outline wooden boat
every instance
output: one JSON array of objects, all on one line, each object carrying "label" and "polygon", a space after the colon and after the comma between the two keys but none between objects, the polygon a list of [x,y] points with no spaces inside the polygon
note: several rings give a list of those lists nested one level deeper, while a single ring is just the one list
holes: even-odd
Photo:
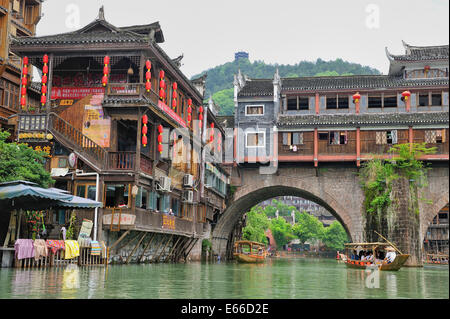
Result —
[{"label": "wooden boat", "polygon": [[346,254],[346,259],[345,263],[348,268],[365,269],[369,267],[377,266],[379,270],[388,271],[398,271],[406,262],[410,255],[397,253],[395,258],[393,262],[389,263],[379,260],[375,259],[375,261],[366,261],[356,260],[351,258],[351,251],[360,248],[361,250],[372,251],[374,257],[376,253],[388,249],[396,250],[390,243],[375,242],[373,243],[355,243],[345,244]]},{"label": "wooden boat", "polygon": [[426,264],[435,264],[442,265],[440,264],[448,265],[448,255],[444,254],[427,254],[426,256],[426,260],[423,262]]},{"label": "wooden boat", "polygon": [[266,249],[264,244],[256,242],[250,241],[240,240],[242,241],[237,241],[234,245],[234,251],[233,255],[237,261],[244,263],[264,263],[267,255]]}]

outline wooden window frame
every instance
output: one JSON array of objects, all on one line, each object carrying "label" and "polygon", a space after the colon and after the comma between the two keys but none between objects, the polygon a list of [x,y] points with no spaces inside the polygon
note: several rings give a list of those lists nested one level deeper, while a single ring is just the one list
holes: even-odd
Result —
[{"label": "wooden window frame", "polygon": [[[246,148],[262,148],[266,146],[266,132],[264,131],[255,131],[253,132],[246,132],[245,135],[245,144]],[[251,134],[263,134],[263,145],[256,145],[257,146],[248,145],[248,135]],[[259,138],[258,140],[258,144],[259,144]]]},{"label": "wooden window frame", "polygon": [[[257,104],[253,105],[246,105],[245,108],[245,116],[264,116],[265,112],[265,105],[263,104]],[[262,107],[262,114],[249,114],[248,112],[249,106],[250,108],[253,107]]]}]

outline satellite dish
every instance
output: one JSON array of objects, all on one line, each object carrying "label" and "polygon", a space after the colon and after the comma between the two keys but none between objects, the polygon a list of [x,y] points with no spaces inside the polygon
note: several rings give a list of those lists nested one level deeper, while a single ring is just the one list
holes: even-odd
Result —
[{"label": "satellite dish", "polygon": [[70,168],[75,168],[77,164],[77,155],[73,153],[70,153],[69,158],[68,156],[68,160]]}]

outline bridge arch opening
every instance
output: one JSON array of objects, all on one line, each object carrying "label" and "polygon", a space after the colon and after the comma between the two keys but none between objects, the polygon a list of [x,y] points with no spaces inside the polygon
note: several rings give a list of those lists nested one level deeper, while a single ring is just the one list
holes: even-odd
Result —
[{"label": "bridge arch opening", "polygon": [[436,255],[440,254],[449,255],[449,205],[448,201],[447,204],[437,212],[434,216],[430,216],[432,220],[428,220],[427,227],[424,236],[423,243],[423,247],[426,255]]},{"label": "bridge arch opening", "polygon": [[263,187],[242,196],[233,201],[224,212],[222,217],[214,229],[212,235],[213,245],[213,249],[217,254],[225,253],[229,256],[231,249],[231,237],[232,233],[244,214],[248,212],[254,206],[260,203],[273,198],[283,196],[287,196],[298,197],[315,203],[326,209],[343,227],[349,239],[353,237],[351,232],[350,225],[351,220],[343,205],[340,204],[335,200],[331,198],[324,199],[326,195],[320,197],[306,190],[288,186],[279,185],[273,186]]}]

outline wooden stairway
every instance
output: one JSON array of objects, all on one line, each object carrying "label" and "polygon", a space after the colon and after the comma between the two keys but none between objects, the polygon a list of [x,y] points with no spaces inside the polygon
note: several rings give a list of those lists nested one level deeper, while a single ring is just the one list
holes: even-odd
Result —
[{"label": "wooden stairway", "polygon": [[81,157],[85,157],[99,168],[101,169],[105,169],[107,165],[107,151],[96,143],[55,113],[50,113],[49,116],[48,129],[62,145],[70,149],[79,153]]}]

